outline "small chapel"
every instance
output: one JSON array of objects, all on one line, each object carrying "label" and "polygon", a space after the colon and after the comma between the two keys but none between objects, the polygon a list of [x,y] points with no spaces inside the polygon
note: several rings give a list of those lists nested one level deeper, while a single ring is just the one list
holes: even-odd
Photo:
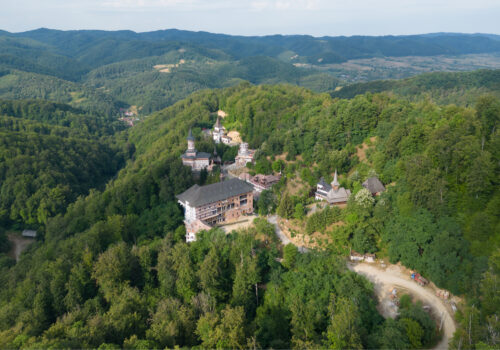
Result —
[{"label": "small chapel", "polygon": [[317,190],[315,194],[315,200],[324,200],[331,204],[335,205],[346,204],[351,194],[351,190],[340,187],[338,180],[337,169],[335,172],[333,181],[329,185],[322,177],[317,185]]},{"label": "small chapel", "polygon": [[212,137],[215,143],[220,144],[218,143],[230,144],[232,140],[232,138],[227,135],[227,131],[226,130],[222,125],[221,120],[219,115],[218,114],[217,119],[212,131]]}]

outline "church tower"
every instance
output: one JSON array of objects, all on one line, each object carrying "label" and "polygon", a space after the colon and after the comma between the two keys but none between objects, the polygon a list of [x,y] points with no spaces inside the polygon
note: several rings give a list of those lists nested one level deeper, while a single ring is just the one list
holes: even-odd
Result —
[{"label": "church tower", "polygon": [[192,134],[192,130],[190,129],[189,128],[189,133],[187,138],[187,142],[188,146],[186,153],[187,156],[196,156],[197,150],[196,152],[195,145],[195,140]]},{"label": "church tower", "polygon": [[220,116],[217,116],[217,119],[215,124],[213,128],[212,134],[214,142],[218,144],[219,143],[221,142],[222,137],[224,134],[224,130],[221,123],[220,118]]},{"label": "church tower", "polygon": [[331,184],[331,186],[334,191],[337,191],[338,190],[340,185],[338,181],[338,179],[337,170],[335,170],[334,178]]}]

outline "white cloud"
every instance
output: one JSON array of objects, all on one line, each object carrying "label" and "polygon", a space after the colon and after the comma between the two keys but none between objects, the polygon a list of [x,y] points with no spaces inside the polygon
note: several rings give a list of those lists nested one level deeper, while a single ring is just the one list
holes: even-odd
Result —
[{"label": "white cloud", "polygon": [[440,31],[500,33],[500,0],[278,0],[43,0],[0,0],[0,29],[18,31],[42,27],[69,29],[95,28],[104,29],[129,29],[143,31],[170,28],[211,31],[232,34],[259,35],[279,33],[284,34],[337,35],[365,35],[425,33]]},{"label": "white cloud", "polygon": [[198,1],[194,0],[106,0],[101,3],[101,7],[109,8],[122,9],[161,8],[169,8],[190,7]]},{"label": "white cloud", "polygon": [[[250,1],[248,8],[254,10],[258,11],[271,10],[309,10],[319,10],[321,7],[322,0],[258,0],[254,1]],[[328,4],[328,2],[325,3]]]}]

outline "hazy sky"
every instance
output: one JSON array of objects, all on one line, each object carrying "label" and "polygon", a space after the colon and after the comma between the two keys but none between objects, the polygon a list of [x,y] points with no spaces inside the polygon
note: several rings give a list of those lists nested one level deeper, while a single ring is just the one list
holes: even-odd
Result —
[{"label": "hazy sky", "polygon": [[500,0],[231,0],[28,0],[0,0],[0,29],[16,32],[43,27],[58,29],[104,29],[108,30],[129,29],[136,31],[147,31],[171,28],[232,34],[249,35],[284,34],[310,34],[315,36],[409,34],[437,32],[495,33],[500,35]]}]

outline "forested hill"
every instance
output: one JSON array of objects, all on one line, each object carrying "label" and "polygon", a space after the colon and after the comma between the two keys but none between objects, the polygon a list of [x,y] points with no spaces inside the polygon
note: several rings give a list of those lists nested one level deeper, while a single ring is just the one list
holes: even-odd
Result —
[{"label": "forested hill", "polygon": [[497,36],[441,33],[428,35],[368,37],[359,36],[349,37],[276,36],[248,37],[174,30],[139,33],[128,31],[97,31],[89,30],[65,31],[39,29],[18,33],[0,32],[0,99],[46,99],[71,105],[91,113],[104,113],[117,116],[119,108],[131,107],[140,114],[146,115],[171,105],[197,90],[235,86],[243,80],[256,84],[288,83],[305,87],[316,92],[328,92],[344,84],[342,80],[353,82],[385,78],[405,77],[431,70],[471,70],[483,68],[499,68],[500,41]]},{"label": "forested hill", "polygon": [[90,189],[103,187],[106,183],[123,165],[125,158],[122,151],[110,137],[116,132],[125,129],[119,121],[96,115],[90,115],[66,105],[37,100],[0,100],[0,227],[13,228],[29,227],[34,228],[43,227],[47,222],[48,218],[65,212],[68,205],[81,195],[87,195]]},{"label": "forested hill", "polygon": [[[149,117],[129,132],[130,149],[136,150],[129,162],[102,191],[94,191],[70,205],[64,214],[49,218],[40,230],[44,239],[15,265],[5,257],[0,262],[0,340],[0,348],[58,348],[119,346],[128,348],[205,347],[321,348],[431,348],[438,338],[434,323],[419,305],[403,299],[400,317],[384,321],[373,306],[372,287],[365,279],[346,270],[342,260],[351,247],[361,252],[373,252],[417,270],[440,286],[466,298],[457,315],[459,327],[451,348],[461,348],[466,341],[473,346],[499,347],[490,330],[498,316],[499,203],[500,101],[493,96],[482,96],[471,107],[441,106],[428,101],[413,103],[383,94],[364,94],[349,100],[338,100],[294,86],[255,86],[245,83],[228,89],[201,91]],[[275,169],[283,170],[283,181],[256,204],[258,213],[278,212],[284,218],[297,220],[328,237],[321,245],[322,251],[299,255],[291,245],[281,251],[272,228],[265,220],[258,220],[254,228],[227,235],[212,229],[193,244],[185,244],[181,210],[174,197],[195,183],[190,171],[180,160],[189,128],[193,129],[198,150],[211,152],[215,145],[201,136],[201,128],[213,125],[219,108],[229,113],[222,123],[229,129],[235,129],[258,151],[255,171],[268,173]],[[305,219],[303,209],[311,202],[310,193],[321,176],[329,180],[335,168],[342,174],[341,185],[354,192],[345,210],[325,210]],[[387,193],[375,198],[362,189],[361,182],[376,173],[387,186]],[[199,178],[198,183],[217,181],[217,173]],[[234,151],[221,144],[217,150],[223,156]],[[368,148],[362,157],[355,147],[363,142]],[[290,187],[299,183],[302,189],[291,194]]]},{"label": "forested hill", "polygon": [[[93,52],[101,52],[92,60],[82,60],[92,66],[123,60],[124,56],[136,58],[160,54],[165,48],[169,41],[191,43],[202,47],[220,50],[237,59],[261,55],[277,57],[287,51],[300,56],[297,62],[317,63],[318,58],[323,58],[323,64],[345,61],[349,59],[364,58],[379,56],[428,56],[449,54],[486,53],[500,51],[500,36],[476,34],[455,34],[439,33],[427,35],[393,36],[370,37],[366,36],[340,37],[315,37],[304,35],[280,35],[257,37],[248,37],[177,30],[173,29],[141,33],[126,31],[109,32],[105,31],[63,31],[43,29],[19,33],[10,33],[7,37],[28,38],[53,47],[56,53],[78,59],[91,56]],[[104,47],[109,55],[101,54]]]},{"label": "forested hill", "polygon": [[86,86],[82,84],[65,80],[52,76],[19,70],[15,69],[5,68],[0,64],[0,98],[7,100],[31,99],[46,100],[70,105],[83,110],[88,113],[117,117],[119,108],[127,105],[123,102],[120,102],[102,90]]},{"label": "forested hill", "polygon": [[332,97],[341,98],[352,98],[357,95],[367,93],[390,92],[409,99],[415,101],[427,98],[437,103],[444,104],[449,104],[453,103],[463,105],[472,105],[479,96],[483,94],[493,94],[500,97],[500,70],[479,70],[471,72],[438,72],[423,74],[410,78],[399,80],[390,80],[376,81],[347,85],[331,93]]}]

